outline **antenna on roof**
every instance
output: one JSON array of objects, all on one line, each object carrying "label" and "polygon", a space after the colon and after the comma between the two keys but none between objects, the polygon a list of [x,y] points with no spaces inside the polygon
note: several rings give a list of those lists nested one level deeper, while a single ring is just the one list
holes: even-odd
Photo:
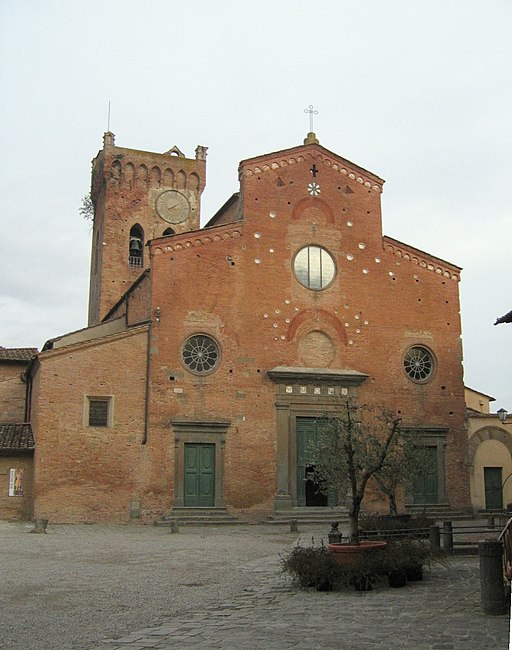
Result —
[{"label": "antenna on roof", "polygon": [[110,119],[111,103],[109,99],[108,106],[108,112],[107,127],[107,131],[110,132]]}]

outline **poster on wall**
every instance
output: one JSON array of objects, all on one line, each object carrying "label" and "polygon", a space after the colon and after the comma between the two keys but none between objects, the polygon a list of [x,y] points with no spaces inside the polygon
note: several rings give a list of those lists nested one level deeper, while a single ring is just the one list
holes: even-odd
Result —
[{"label": "poster on wall", "polygon": [[11,468],[9,478],[9,496],[23,496],[23,483],[24,469],[15,469]]}]

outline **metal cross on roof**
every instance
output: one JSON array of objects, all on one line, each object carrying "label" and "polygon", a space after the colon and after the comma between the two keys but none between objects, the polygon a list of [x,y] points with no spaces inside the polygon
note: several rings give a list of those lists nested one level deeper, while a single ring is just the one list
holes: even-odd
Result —
[{"label": "metal cross on roof", "polygon": [[310,121],[310,132],[313,132],[313,116],[318,114],[318,110],[314,110],[313,105],[309,105],[309,108],[305,109],[304,110],[305,113],[309,113]]}]

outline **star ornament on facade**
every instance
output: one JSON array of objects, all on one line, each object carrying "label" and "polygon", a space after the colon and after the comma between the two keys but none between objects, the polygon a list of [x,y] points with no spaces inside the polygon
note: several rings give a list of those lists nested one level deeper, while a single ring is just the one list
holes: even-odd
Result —
[{"label": "star ornament on facade", "polygon": [[317,183],[313,182],[312,182],[308,184],[308,191],[311,196],[318,196],[320,193],[320,187]]}]

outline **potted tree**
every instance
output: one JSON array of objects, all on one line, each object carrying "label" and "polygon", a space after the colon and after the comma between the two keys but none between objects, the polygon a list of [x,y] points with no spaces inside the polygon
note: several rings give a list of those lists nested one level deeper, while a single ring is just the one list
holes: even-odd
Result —
[{"label": "potted tree", "polygon": [[369,480],[382,469],[387,458],[394,450],[400,435],[400,419],[392,412],[381,407],[372,407],[365,405],[358,405],[348,399],[343,403],[339,413],[334,417],[325,417],[319,431],[316,442],[309,447],[309,461],[314,469],[315,477],[322,490],[335,492],[340,495],[348,493],[350,529],[348,543],[328,544],[329,550],[336,554],[338,561],[343,563],[354,561],[354,557],[369,549],[383,548],[386,543],[381,541],[359,541],[359,519],[362,503]]}]

